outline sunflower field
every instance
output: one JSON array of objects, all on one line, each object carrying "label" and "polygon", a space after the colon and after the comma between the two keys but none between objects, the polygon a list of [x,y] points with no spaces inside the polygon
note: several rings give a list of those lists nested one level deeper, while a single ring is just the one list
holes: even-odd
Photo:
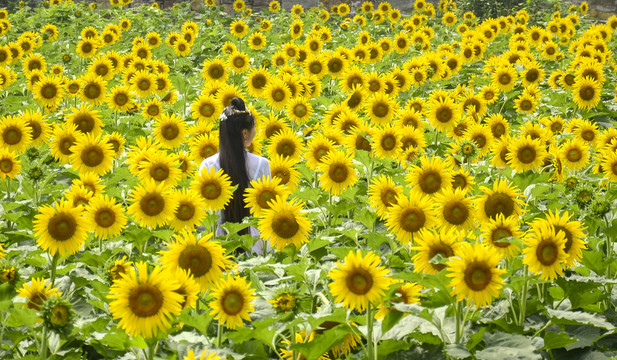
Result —
[{"label": "sunflower field", "polygon": [[[209,0],[196,12],[185,2],[161,11],[157,4],[133,6],[130,0],[111,0],[108,9],[69,0],[49,0],[32,8],[23,3],[0,13],[0,358],[9,359],[560,359],[617,357],[617,187],[617,64],[615,60],[617,15],[602,22],[587,16],[588,4],[558,6],[545,15],[516,8],[508,16],[484,19],[448,0],[436,4],[415,0],[412,11],[403,13],[386,2],[286,10],[275,0],[265,9],[253,11],[241,0],[228,9]],[[218,152],[219,115],[235,96],[243,98],[256,119],[257,136],[248,150],[269,159],[272,177],[257,179],[243,195],[252,215],[241,223],[223,223],[226,235],[216,236],[217,213],[230,201],[235,187],[225,172],[199,168],[204,159]],[[259,238],[244,234],[249,226],[259,231]]]}]

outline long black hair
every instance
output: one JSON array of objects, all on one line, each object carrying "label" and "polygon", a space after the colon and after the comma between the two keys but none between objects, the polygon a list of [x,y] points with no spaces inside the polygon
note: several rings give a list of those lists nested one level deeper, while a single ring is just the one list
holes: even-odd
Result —
[{"label": "long black hair", "polygon": [[[223,210],[223,222],[241,222],[245,216],[249,216],[250,212],[245,206],[243,195],[250,182],[246,164],[246,151],[242,134],[243,130],[251,131],[255,125],[255,120],[253,114],[246,110],[245,102],[240,98],[236,97],[231,100],[231,105],[225,108],[221,117],[219,132],[219,158],[220,166],[231,179],[233,185],[237,187],[229,204]],[[239,233],[244,234],[248,233],[248,229],[245,229]]]}]

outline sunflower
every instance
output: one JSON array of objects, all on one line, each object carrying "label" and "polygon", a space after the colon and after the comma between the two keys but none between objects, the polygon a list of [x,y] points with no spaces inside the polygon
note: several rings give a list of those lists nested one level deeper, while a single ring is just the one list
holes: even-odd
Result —
[{"label": "sunflower", "polygon": [[587,120],[575,122],[573,121],[570,123],[574,126],[576,123],[576,127],[572,131],[572,133],[576,139],[580,140],[586,144],[590,145],[594,148],[599,139],[597,124]]},{"label": "sunflower", "polygon": [[167,244],[168,249],[160,252],[162,256],[160,260],[166,270],[172,273],[182,270],[186,271],[191,275],[202,291],[206,291],[218,281],[222,275],[233,267],[233,263],[230,259],[230,256],[226,256],[224,248],[218,242],[211,240],[212,234],[205,234],[199,239],[196,238],[192,231],[181,231],[174,241]]},{"label": "sunflower", "polygon": [[241,19],[237,19],[232,22],[230,26],[230,33],[234,36],[240,38],[244,37],[248,32],[248,27],[245,22]]},{"label": "sunflower", "polygon": [[120,235],[127,222],[127,218],[123,206],[117,203],[111,198],[106,195],[97,195],[96,197],[92,197],[85,209],[84,220],[86,228],[90,231],[94,231],[95,236],[101,239],[110,239]]},{"label": "sunflower", "polygon": [[602,173],[609,181],[613,182],[617,182],[617,152],[611,152],[602,157],[601,162],[601,167]]},{"label": "sunflower", "polygon": [[576,81],[573,91],[574,95],[574,99],[573,100],[578,107],[583,109],[594,108],[596,107],[600,100],[601,84],[598,80],[595,80],[590,77],[585,77]]},{"label": "sunflower", "polygon": [[507,164],[518,172],[523,172],[529,170],[534,170],[538,171],[544,164],[544,161],[547,155],[545,147],[539,139],[533,139],[529,136],[525,136],[514,140],[514,141],[509,142],[508,148],[506,156]]},{"label": "sunflower", "polygon": [[206,169],[204,168],[195,177],[191,183],[191,190],[200,194],[206,204],[205,209],[215,211],[223,209],[230,201],[233,195],[234,188],[228,175],[224,173],[222,169],[217,171],[213,168]]},{"label": "sunflower", "polygon": [[127,86],[120,85],[111,89],[108,95],[107,99],[107,103],[109,107],[115,111],[128,112],[134,104],[133,94]]},{"label": "sunflower", "polygon": [[583,231],[585,228],[580,221],[571,220],[572,215],[566,211],[562,214],[557,211],[553,212],[549,211],[546,215],[546,220],[537,220],[539,224],[545,222],[553,226],[556,233],[563,233],[566,241],[564,246],[564,250],[567,256],[564,264],[569,267],[573,267],[577,261],[580,261],[582,257],[582,250],[586,249],[586,237]]},{"label": "sunflower", "polygon": [[342,302],[345,307],[352,310],[357,310],[361,312],[371,304],[375,305],[381,301],[385,295],[385,290],[389,287],[392,282],[389,274],[389,270],[380,265],[381,260],[377,255],[372,252],[368,252],[364,257],[360,251],[354,254],[351,250],[345,258],[343,263],[337,261],[337,267],[330,272],[328,276],[333,280],[329,285],[330,291],[335,298],[335,302]]},{"label": "sunflower", "polygon": [[29,76],[32,71],[37,70],[41,71],[41,72],[45,73],[47,69],[47,63],[45,59],[41,54],[31,53],[26,56],[22,61],[23,65],[23,71],[26,76]]},{"label": "sunflower", "polygon": [[250,58],[244,52],[236,51],[229,56],[228,67],[232,69],[236,73],[243,73],[247,71],[250,66]]},{"label": "sunflower", "polygon": [[271,241],[278,251],[282,251],[289,245],[293,245],[297,248],[308,241],[308,235],[311,230],[311,226],[310,222],[303,214],[304,203],[295,199],[288,200],[287,194],[285,193],[281,196],[277,196],[267,204],[269,208],[262,208],[258,224],[262,239]]},{"label": "sunflower", "polygon": [[516,84],[517,76],[515,69],[511,66],[502,65],[496,68],[492,75],[492,82],[493,86],[497,87],[500,91],[507,92],[513,89]]},{"label": "sunflower", "polygon": [[191,51],[191,44],[183,38],[179,38],[174,44],[173,47],[174,53],[178,56],[184,57],[189,55]]},{"label": "sunflower", "polygon": [[402,150],[402,132],[397,128],[390,126],[385,126],[383,127],[378,127],[374,132],[372,138],[372,148],[376,157],[383,159],[396,159]]},{"label": "sunflower", "polygon": [[531,228],[529,235],[525,237],[524,242],[526,247],[523,251],[523,264],[528,265],[531,272],[535,274],[539,274],[543,280],[554,280],[559,276],[563,275],[563,270],[562,266],[566,263],[568,256],[565,251],[566,242],[565,233],[561,231],[556,232],[554,226],[547,222],[535,222]]},{"label": "sunflower", "polygon": [[448,272],[447,276],[452,278],[449,285],[452,287],[451,294],[456,297],[459,302],[466,299],[477,307],[485,307],[491,303],[493,297],[498,297],[504,282],[502,276],[507,271],[497,268],[500,258],[498,253],[494,250],[478,244],[471,245],[465,242],[459,251],[458,257],[448,260]]},{"label": "sunflower", "polygon": [[101,78],[93,74],[87,74],[80,80],[81,90],[79,93],[80,99],[85,102],[90,103],[93,105],[100,105],[105,101],[106,97],[106,90],[107,82]]},{"label": "sunflower", "polygon": [[430,102],[428,113],[429,121],[437,131],[446,131],[451,129],[460,121],[461,115],[460,107],[456,105],[453,99],[449,97],[446,97],[434,100]]},{"label": "sunflower", "polygon": [[280,155],[275,155],[270,157],[270,167],[272,178],[278,178],[281,184],[286,186],[291,190],[289,191],[294,191],[296,188],[300,179],[300,174],[295,165],[298,163],[292,158]]},{"label": "sunflower", "polygon": [[459,189],[451,189],[445,191],[438,195],[435,199],[437,207],[437,212],[442,228],[454,228],[460,231],[463,230],[467,230],[473,226],[475,222],[475,210],[472,199],[466,196],[466,191]]},{"label": "sunflower", "polygon": [[588,165],[590,158],[589,146],[579,139],[574,139],[568,140],[560,146],[559,151],[560,158],[563,162],[563,167],[571,171],[575,171],[580,170],[584,168]]},{"label": "sunflower", "polygon": [[205,60],[202,66],[202,71],[201,73],[204,80],[211,82],[219,81],[222,82],[228,81],[229,73],[226,67],[226,63],[224,60],[216,58],[218,59]]},{"label": "sunflower", "polygon": [[76,47],[76,51],[79,56],[83,58],[93,58],[96,53],[101,45],[99,38],[86,38],[86,39],[79,41]]},{"label": "sunflower", "polygon": [[16,176],[20,173],[21,169],[21,165],[17,155],[4,148],[0,147],[0,179],[4,181],[8,178],[12,179],[16,179]]},{"label": "sunflower", "polygon": [[244,196],[247,207],[250,207],[251,214],[257,217],[262,216],[262,212],[265,210],[271,209],[270,201],[274,201],[277,196],[284,197],[290,193],[289,189],[284,185],[280,185],[280,179],[276,177],[270,178],[265,177],[251,182],[251,186],[247,188]]},{"label": "sunflower", "polygon": [[177,148],[185,141],[186,133],[186,124],[180,116],[172,113],[163,113],[156,119],[152,134],[160,145],[166,148],[171,149]]},{"label": "sunflower", "polygon": [[35,235],[37,238],[37,243],[43,250],[47,251],[52,255],[60,254],[60,256],[76,254],[85,242],[87,237],[87,232],[82,215],[82,207],[74,207],[66,201],[60,202],[55,202],[54,206],[44,205],[39,208],[39,214],[35,215],[34,228]]},{"label": "sunflower", "polygon": [[485,222],[496,218],[500,214],[507,218],[514,216],[521,216],[524,212],[523,206],[526,205],[524,201],[520,199],[522,195],[516,186],[504,179],[500,179],[494,183],[492,189],[483,186],[479,188],[485,194],[476,199],[476,204],[481,222]]},{"label": "sunflower", "polygon": [[63,99],[65,91],[60,79],[52,76],[43,76],[33,87],[33,95],[43,106],[51,108],[56,108],[60,103]]},{"label": "sunflower", "polygon": [[211,310],[209,315],[214,315],[214,319],[219,321],[221,325],[225,325],[229,329],[235,329],[244,326],[243,320],[250,321],[250,313],[254,311],[253,302],[256,298],[254,295],[255,290],[250,288],[250,283],[247,283],[245,278],[236,276],[230,277],[220,280],[216,286],[212,291],[212,296],[216,299],[209,303]]},{"label": "sunflower", "polygon": [[170,189],[166,189],[164,183],[158,184],[152,180],[148,180],[132,190],[130,200],[131,204],[128,208],[128,212],[134,216],[136,222],[141,226],[155,228],[166,225],[173,216],[178,204],[176,199],[173,197]]},{"label": "sunflower", "polygon": [[71,113],[66,116],[66,122],[74,124],[77,128],[77,130],[84,134],[99,135],[102,133],[102,128],[103,124],[101,120],[99,115],[99,111],[93,109],[92,105],[88,104],[80,104],[79,108],[71,107]]},{"label": "sunflower", "polygon": [[357,170],[353,168],[353,154],[344,150],[333,149],[323,159],[322,163],[317,167],[317,171],[323,173],[319,175],[320,187],[334,195],[340,195],[343,191],[352,186],[356,183],[358,179]]},{"label": "sunflower", "polygon": [[54,288],[52,284],[49,280],[41,278],[33,278],[30,283],[24,283],[18,291],[18,296],[25,298],[29,301],[23,306],[26,308],[39,311],[44,304],[49,298],[62,296],[62,293],[58,291],[58,288]]},{"label": "sunflower", "polygon": [[142,336],[149,338],[156,337],[160,330],[164,332],[171,328],[170,321],[175,316],[179,315],[182,308],[183,296],[174,291],[178,287],[177,283],[164,274],[162,268],[157,267],[148,275],[148,265],[143,262],[135,263],[135,268],[131,268],[129,273],[114,282],[107,297],[111,301],[109,309],[114,319],[119,319],[118,327],[123,329],[132,337]]},{"label": "sunflower", "polygon": [[450,170],[443,159],[436,157],[430,158],[423,156],[420,160],[420,166],[414,166],[406,176],[405,180],[413,187],[412,191],[421,194],[425,194],[430,196],[439,194],[441,192],[447,190],[451,187],[451,180],[452,176]]},{"label": "sunflower", "polygon": [[99,177],[110,171],[113,165],[113,161],[114,153],[111,144],[104,141],[100,135],[87,134],[77,139],[75,143],[71,148],[71,153],[70,158],[73,169],[84,173],[88,172],[97,174]]},{"label": "sunflower", "polygon": [[483,239],[482,243],[486,246],[495,249],[503,258],[511,258],[517,255],[520,251],[520,247],[513,242],[513,240],[519,240],[523,239],[523,233],[520,229],[517,218],[511,217],[506,218],[502,214],[498,214],[495,219],[491,219],[487,222],[483,222],[481,226]]},{"label": "sunflower", "polygon": [[264,90],[263,95],[266,99],[269,105],[275,110],[280,110],[284,109],[288,102],[291,98],[291,92],[289,88],[282,80],[278,79],[272,79],[272,81],[267,84]]},{"label": "sunflower", "polygon": [[260,32],[258,31],[254,31],[250,36],[248,41],[249,43],[249,47],[254,50],[259,50],[263,48],[267,45],[267,41],[265,36]]},{"label": "sunflower", "polygon": [[24,122],[19,116],[5,115],[0,118],[0,148],[3,148],[18,155],[24,152],[30,144],[32,140],[32,136],[29,130],[30,130]]},{"label": "sunflower", "polygon": [[301,97],[297,97],[290,100],[286,106],[286,114],[297,124],[307,123],[312,115],[314,111],[312,105],[308,101],[308,99]]},{"label": "sunflower", "polygon": [[393,233],[400,242],[406,245],[410,244],[412,240],[416,240],[413,236],[421,234],[420,230],[428,229],[437,224],[437,213],[430,201],[429,197],[418,195],[407,196],[401,195],[396,198],[396,203],[389,207],[386,216],[386,225],[391,233]]},{"label": "sunflower", "polygon": [[453,228],[437,231],[422,230],[419,237],[415,239],[418,245],[410,249],[417,252],[412,259],[414,266],[414,271],[419,273],[432,274],[438,273],[446,267],[445,260],[454,256],[458,256],[461,247],[464,242],[459,233]]},{"label": "sunflower", "polygon": [[154,119],[158,118],[163,112],[163,105],[162,101],[156,98],[151,98],[143,104],[143,109],[142,114],[145,118]]},{"label": "sunflower", "polygon": [[371,205],[376,211],[377,214],[380,218],[385,219],[388,212],[393,205],[397,204],[397,198],[403,194],[403,187],[395,184],[392,178],[386,175],[381,174],[376,178],[372,179],[371,183],[368,188],[369,201]]},{"label": "sunflower", "polygon": [[364,108],[366,112],[369,117],[372,124],[377,125],[383,125],[389,123],[394,118],[396,110],[398,106],[395,100],[386,95],[382,93],[376,93],[371,96],[365,101]]},{"label": "sunflower", "polygon": [[285,129],[270,138],[270,143],[268,151],[271,157],[278,155],[290,158],[295,162],[299,162],[301,159],[301,155],[303,151],[302,141],[301,138],[290,129]]},{"label": "sunflower", "polygon": [[154,151],[146,154],[144,165],[138,173],[138,178],[140,182],[153,180],[156,184],[163,183],[165,187],[174,187],[181,178],[181,171],[178,166],[179,164],[177,158],[174,154],[168,154],[163,151]]}]

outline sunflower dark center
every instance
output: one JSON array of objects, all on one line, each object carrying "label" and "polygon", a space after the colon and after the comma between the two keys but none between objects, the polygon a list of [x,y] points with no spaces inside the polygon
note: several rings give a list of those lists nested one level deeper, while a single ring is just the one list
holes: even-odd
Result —
[{"label": "sunflower dark center", "polygon": [[201,193],[204,198],[209,200],[213,200],[218,198],[221,194],[222,193],[222,189],[219,183],[215,181],[211,182],[204,183],[201,187]]},{"label": "sunflower dark center", "polygon": [[73,152],[69,149],[74,145],[75,141],[75,139],[73,136],[69,135],[64,137],[59,140],[59,149],[62,154],[67,155],[71,155],[72,153]]},{"label": "sunflower dark center", "polygon": [[173,140],[177,138],[180,132],[180,130],[177,125],[173,124],[167,124],[165,125],[164,125],[161,132],[164,138],[168,140]]},{"label": "sunflower dark center", "polygon": [[513,236],[513,235],[510,229],[506,227],[499,227],[495,229],[494,229],[491,235],[491,241],[494,246],[501,248],[506,248],[512,245],[508,242],[503,240],[508,238]]},{"label": "sunflower dark center", "polygon": [[452,110],[448,107],[444,106],[437,109],[436,113],[436,117],[438,121],[442,123],[446,123],[452,120],[453,116],[453,114]]},{"label": "sunflower dark center", "polygon": [[11,172],[13,168],[13,161],[10,159],[0,159],[0,171],[6,174]]},{"label": "sunflower dark center", "polygon": [[213,264],[212,255],[208,249],[202,246],[192,244],[194,245],[188,245],[183,249],[178,258],[178,266],[183,269],[188,270],[196,278],[206,275],[211,269]]},{"label": "sunflower dark center", "polygon": [[441,187],[442,179],[439,173],[433,170],[428,170],[420,175],[418,183],[424,193],[432,194],[438,191]]},{"label": "sunflower dark center", "polygon": [[115,222],[116,216],[114,211],[108,208],[104,208],[97,210],[97,211],[94,217],[95,218],[95,222],[100,226],[106,228],[112,226]]},{"label": "sunflower dark center", "polygon": [[170,172],[169,167],[165,164],[156,164],[150,168],[150,176],[155,180],[159,182],[163,181],[167,179],[168,179]]},{"label": "sunflower dark center", "polygon": [[559,225],[554,225],[555,233],[557,234],[560,230],[564,233],[566,240],[564,251],[568,254],[573,244],[573,235],[568,229],[563,226]]},{"label": "sunflower dark center", "polygon": [[414,233],[420,230],[424,226],[426,221],[426,217],[423,211],[418,208],[413,207],[411,208],[407,208],[403,210],[400,216],[400,225],[402,229],[408,232]]},{"label": "sunflower dark center", "polygon": [[287,209],[276,214],[272,221],[272,229],[275,234],[280,237],[286,239],[292,238],[295,234],[296,235],[300,228],[293,213]]},{"label": "sunflower dark center", "polygon": [[549,240],[544,240],[536,247],[536,255],[537,259],[542,265],[547,266],[551,266],[558,260],[559,250],[554,242]]},{"label": "sunflower dark center", "polygon": [[372,289],[373,285],[373,278],[371,274],[366,270],[361,268],[356,268],[349,272],[346,278],[346,284],[349,291],[357,295],[365,295]]},{"label": "sunflower dark center", "polygon": [[457,200],[455,201],[450,201],[444,206],[443,213],[445,220],[454,225],[460,225],[464,223],[468,219],[469,215],[469,211],[467,207],[463,202]]},{"label": "sunflower dark center", "polygon": [[270,205],[267,203],[273,200],[274,200],[277,194],[276,192],[270,189],[264,189],[258,194],[257,198],[257,202],[262,209],[270,209]]},{"label": "sunflower dark center", "polygon": [[130,309],[136,316],[144,318],[153,316],[157,314],[163,305],[164,301],[163,295],[159,289],[150,284],[140,284],[130,291],[128,302]]},{"label": "sunflower dark center", "polygon": [[291,140],[287,139],[283,139],[283,140],[278,142],[276,146],[276,152],[280,155],[287,157],[293,156],[294,155],[296,151],[296,147],[295,143]]},{"label": "sunflower dark center", "polygon": [[231,290],[231,291],[225,294],[221,302],[222,310],[228,315],[232,316],[236,315],[241,312],[244,306],[244,297],[239,293],[235,291]]},{"label": "sunflower dark center", "polygon": [[464,276],[464,280],[468,288],[474,291],[481,291],[487,288],[491,282],[492,278],[492,271],[487,265],[483,263],[476,263],[472,263],[466,268]]},{"label": "sunflower dark center", "polygon": [[[438,255],[444,258],[450,257],[454,255],[454,251],[449,245],[442,243],[438,243],[431,245],[428,251],[428,256],[429,260],[432,259]],[[439,263],[435,262],[429,262],[430,266],[435,270],[439,272],[445,268],[446,264]]]},{"label": "sunflower dark center", "polygon": [[187,221],[193,218],[193,217],[195,213],[195,208],[192,203],[188,202],[183,202],[179,204],[179,205],[175,215],[179,220],[183,221]]},{"label": "sunflower dark center", "polygon": [[385,189],[385,190],[381,192],[381,197],[380,197],[383,204],[387,208],[395,204],[397,204],[396,196],[398,195],[397,192],[392,189]]},{"label": "sunflower dark center", "polygon": [[502,214],[506,218],[512,215],[514,211],[514,206],[515,204],[512,198],[506,194],[497,192],[492,194],[488,197],[484,206],[484,210],[487,216],[492,219],[496,218],[498,214]]},{"label": "sunflower dark center", "polygon": [[291,173],[288,169],[280,168],[274,168],[276,169],[272,169],[272,176],[279,178],[281,184],[286,184],[290,181],[291,177]]},{"label": "sunflower dark center", "polygon": [[95,125],[95,120],[91,115],[87,114],[79,114],[73,119],[73,123],[76,125],[78,130],[84,133],[88,133],[92,131],[94,129]]},{"label": "sunflower dark center", "polygon": [[129,98],[126,94],[122,93],[117,93],[114,99],[116,105],[121,106],[123,106],[127,104],[129,100]]},{"label": "sunflower dark center", "polygon": [[101,94],[102,90],[99,84],[93,83],[89,83],[85,85],[84,90],[84,95],[89,99],[94,99],[98,98]]},{"label": "sunflower dark center", "polygon": [[528,164],[533,162],[536,158],[536,149],[531,146],[524,146],[517,151],[517,157],[519,161],[525,164]]},{"label": "sunflower dark center", "polygon": [[349,168],[344,164],[333,164],[329,169],[328,173],[329,177],[333,182],[340,183],[344,182],[348,178],[349,174]]},{"label": "sunflower dark center", "polygon": [[86,166],[91,167],[95,167],[101,164],[105,157],[103,151],[100,146],[96,145],[91,145],[83,149],[80,156],[81,160]]},{"label": "sunflower dark center", "polygon": [[45,84],[41,89],[41,95],[46,99],[53,99],[57,94],[58,93],[57,88],[55,84]]},{"label": "sunflower dark center", "polygon": [[6,128],[2,135],[3,135],[3,140],[6,144],[10,145],[14,145],[19,143],[21,141],[22,137],[22,133],[20,129],[14,126],[13,126]]},{"label": "sunflower dark center", "polygon": [[140,201],[140,210],[148,216],[156,216],[164,210],[165,206],[165,199],[160,194],[156,193],[149,193],[142,197]]},{"label": "sunflower dark center", "polygon": [[70,239],[75,233],[77,228],[77,223],[75,219],[71,214],[63,213],[58,213],[51,217],[48,223],[47,230],[50,236],[56,241],[66,241]]}]

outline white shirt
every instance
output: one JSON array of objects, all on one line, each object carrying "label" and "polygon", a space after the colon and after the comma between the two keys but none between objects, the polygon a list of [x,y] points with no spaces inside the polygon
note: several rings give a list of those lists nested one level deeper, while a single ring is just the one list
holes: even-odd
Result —
[{"label": "white shirt", "polygon": [[[269,161],[265,158],[246,151],[246,165],[249,178],[250,181],[255,181],[260,179],[265,176],[270,179],[271,173]],[[216,171],[221,169],[219,157],[219,153],[217,153],[203,160],[199,169],[199,174],[203,168],[212,168]],[[253,252],[263,254],[263,243],[260,239],[253,247]],[[261,236],[258,230],[251,226],[249,230],[250,235],[256,237]],[[217,226],[215,235],[220,236],[225,235],[224,230],[219,226]],[[218,225],[222,224],[221,212],[218,211],[219,216]]]}]

